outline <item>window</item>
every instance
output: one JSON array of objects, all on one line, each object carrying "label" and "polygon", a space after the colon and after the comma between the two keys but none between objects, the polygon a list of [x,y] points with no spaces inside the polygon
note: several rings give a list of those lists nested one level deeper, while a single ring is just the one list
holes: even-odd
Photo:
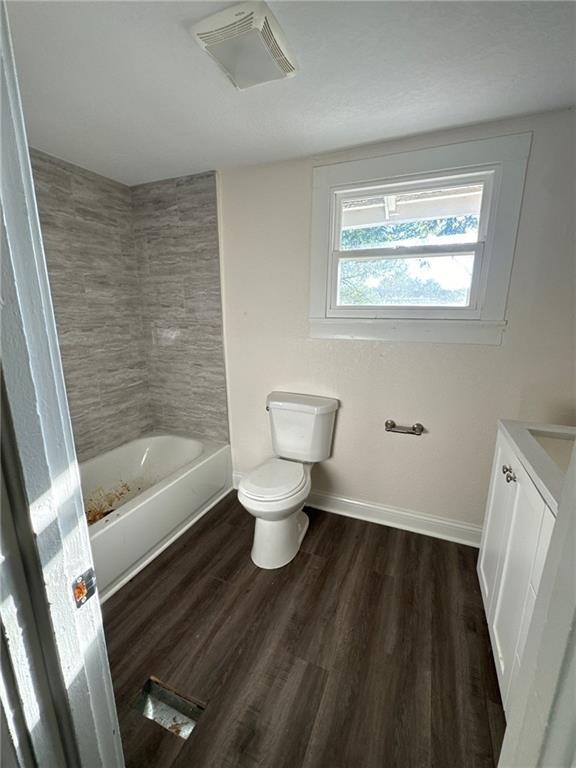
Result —
[{"label": "window", "polygon": [[319,167],[314,172],[311,308],[311,335],[330,337],[499,342],[504,324],[505,305],[530,137],[526,134]]},{"label": "window", "polygon": [[354,309],[354,316],[401,316],[399,310],[403,308],[413,317],[447,316],[440,310],[476,311],[483,250],[489,216],[490,191],[494,173],[490,171],[473,175],[425,178],[375,187],[365,186],[334,192],[334,239],[331,264],[332,276],[331,316],[344,316]]}]

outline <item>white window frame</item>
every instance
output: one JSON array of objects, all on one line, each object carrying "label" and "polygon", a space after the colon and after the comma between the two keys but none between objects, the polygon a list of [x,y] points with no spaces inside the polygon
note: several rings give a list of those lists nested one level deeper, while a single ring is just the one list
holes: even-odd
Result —
[{"label": "white window frame", "polygon": [[[499,344],[506,324],[505,311],[527,164],[533,134],[525,133],[332,164],[315,166],[313,173],[313,202],[310,312],[310,336],[317,338],[378,339],[382,340],[460,342]],[[356,192],[364,197],[372,190],[391,192],[416,184],[420,189],[428,178],[431,186],[468,183],[480,180],[484,185],[478,242],[455,246],[425,246],[418,248],[373,248],[356,251],[339,251],[341,197]],[[337,267],[340,258],[375,258],[379,256],[393,258],[464,251],[475,253],[475,265],[469,305],[464,307],[375,307],[337,305]]]}]

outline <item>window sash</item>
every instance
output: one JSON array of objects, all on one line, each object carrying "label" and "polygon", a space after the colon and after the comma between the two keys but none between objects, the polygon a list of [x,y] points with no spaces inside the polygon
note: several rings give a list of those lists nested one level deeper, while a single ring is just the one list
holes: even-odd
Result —
[{"label": "window sash", "polygon": [[[485,242],[488,230],[494,183],[495,168],[475,169],[465,173],[443,174],[432,174],[425,176],[407,177],[403,180],[381,180],[356,184],[352,187],[342,188],[333,188],[331,199],[332,238],[332,250],[340,250],[342,226],[342,211],[344,202],[382,195],[400,194],[409,191],[427,191],[438,187],[456,189],[474,184],[483,184],[481,211],[479,217],[478,242]],[[377,249],[364,249],[373,251]]]},{"label": "window sash", "polygon": [[[477,243],[466,243],[444,247],[438,246],[416,247],[397,249],[364,249],[360,251],[351,251],[333,250],[329,267],[329,287],[326,317],[371,318],[393,318],[436,319],[465,318],[472,319],[481,317],[483,286],[485,277],[484,242]],[[445,256],[474,253],[474,263],[468,306],[456,307],[446,305],[432,306],[410,305],[338,305],[338,285],[339,261],[343,259],[370,260],[381,258],[393,259],[404,258]]]}]

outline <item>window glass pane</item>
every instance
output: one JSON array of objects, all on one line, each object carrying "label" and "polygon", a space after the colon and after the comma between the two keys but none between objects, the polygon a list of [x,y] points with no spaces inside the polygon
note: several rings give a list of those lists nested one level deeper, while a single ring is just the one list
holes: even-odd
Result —
[{"label": "window glass pane", "polygon": [[433,189],[419,189],[388,194],[374,194],[341,200],[341,217],[340,250],[393,247],[409,247],[427,245],[438,245],[477,242],[483,189],[483,183],[450,187],[440,187]]},{"label": "window glass pane", "polygon": [[339,306],[358,306],[465,307],[469,305],[474,263],[474,253],[428,257],[428,256],[393,259],[377,258],[372,259],[344,258],[339,259],[337,302]]}]

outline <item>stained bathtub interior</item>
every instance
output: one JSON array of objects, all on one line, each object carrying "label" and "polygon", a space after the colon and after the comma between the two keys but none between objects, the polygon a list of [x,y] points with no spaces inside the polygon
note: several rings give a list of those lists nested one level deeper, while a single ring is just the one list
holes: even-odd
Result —
[{"label": "stained bathtub interior", "polygon": [[[103,519],[145,491],[153,487],[168,475],[187,464],[183,457],[178,461],[167,462],[164,456],[164,466],[161,470],[154,463],[154,442],[151,447],[146,448],[141,459],[138,463],[138,471],[130,470],[124,470],[118,477],[105,483],[87,488],[84,493],[84,505],[88,524],[91,525]],[[188,456],[188,460],[195,460],[199,454],[195,451]],[[166,436],[151,436],[150,440],[166,439]],[[182,437],[176,437],[175,440],[182,441]]]},{"label": "stained bathtub interior", "polygon": [[121,476],[115,481],[89,489],[84,494],[85,512],[89,526],[103,519],[137,496],[155,485],[162,477],[161,473],[153,470],[146,461],[149,453],[149,448],[142,459],[142,471],[136,474],[128,474]]},{"label": "stained bathtub interior", "polygon": [[100,487],[91,492],[84,497],[85,512],[89,525],[99,521],[131,499],[153,484],[149,481],[143,479],[130,481],[120,480],[116,486],[106,490]]}]

